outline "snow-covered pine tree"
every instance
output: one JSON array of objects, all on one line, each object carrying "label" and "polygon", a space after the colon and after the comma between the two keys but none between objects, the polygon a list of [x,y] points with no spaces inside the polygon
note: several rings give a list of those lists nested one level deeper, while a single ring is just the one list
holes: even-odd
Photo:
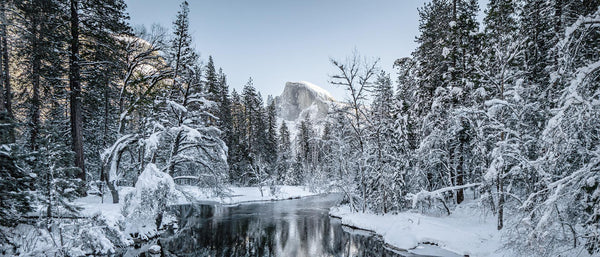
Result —
[{"label": "snow-covered pine tree", "polygon": [[244,177],[245,177],[244,173],[250,169],[251,162],[250,161],[249,153],[246,142],[246,121],[244,113],[245,111],[244,105],[240,96],[234,88],[231,94],[232,131],[231,132],[231,141],[229,145],[228,158],[228,162],[230,166],[230,178],[232,182],[245,184]]},{"label": "snow-covered pine tree", "polygon": [[[14,131],[15,123],[6,110],[5,104],[3,101],[0,105],[0,226],[6,226],[10,227],[16,225],[23,215],[30,211],[32,208],[31,204],[32,200],[30,192],[32,188],[32,181],[37,175],[33,173],[28,173],[22,168],[17,165],[19,161],[18,156],[22,155],[13,135]],[[0,240],[4,237],[0,235]]]},{"label": "snow-covered pine tree", "polygon": [[581,17],[568,27],[554,50],[558,55],[556,67],[552,68],[551,82],[562,88],[559,99],[552,100],[558,104],[542,133],[543,153],[537,161],[542,187],[537,191],[532,193],[521,206],[531,214],[525,218],[529,225],[525,228],[527,243],[533,245],[541,254],[555,252],[561,244],[555,242],[572,243],[573,248],[581,245],[585,246],[590,254],[594,255],[600,253],[600,235],[599,222],[600,205],[597,197],[600,193],[599,175],[600,152],[599,148],[600,119],[599,112],[600,104],[598,87],[600,70],[599,47],[597,43],[600,37],[599,25],[600,9],[594,13]]},{"label": "snow-covered pine tree", "polygon": [[[15,129],[16,125],[12,108],[12,99],[9,66],[9,51],[7,41],[7,34],[8,20],[6,10],[15,3],[4,1],[0,5],[0,125],[0,211],[0,226],[14,226],[24,213],[31,210],[29,194],[28,192],[31,188],[30,177],[25,173],[23,169],[18,167],[16,158],[18,151],[15,135]],[[4,236],[0,236],[0,240],[4,240]]]},{"label": "snow-covered pine tree", "polygon": [[443,137],[442,133],[447,125],[443,124],[447,109],[440,106],[443,102],[438,96],[448,94],[444,90],[444,76],[450,67],[450,63],[447,58],[450,53],[451,46],[448,41],[452,23],[456,27],[452,14],[452,4],[443,0],[434,0],[419,9],[420,22],[419,28],[420,34],[416,40],[419,45],[413,55],[414,59],[418,64],[419,88],[423,90],[422,96],[418,98],[420,108],[421,130],[419,135],[420,141],[419,147],[416,151],[416,170],[427,172],[419,176],[420,189],[431,190],[450,185],[443,177],[445,177],[443,168],[447,158],[447,151],[433,149],[444,149],[443,143],[448,140]]},{"label": "snow-covered pine tree", "polygon": [[369,187],[367,189],[369,208],[376,212],[386,213],[392,210],[397,210],[402,208],[405,204],[407,189],[405,182],[405,177],[408,167],[403,165],[408,156],[402,154],[408,144],[407,140],[402,140],[402,131],[396,131],[396,123],[403,123],[403,121],[396,116],[395,101],[392,84],[389,74],[383,71],[378,74],[377,79],[374,84],[374,96],[369,117],[368,142],[367,153],[368,157],[367,162],[369,169],[367,173]]},{"label": "snow-covered pine tree", "polygon": [[232,144],[232,128],[233,130],[231,107],[231,100],[229,94],[229,87],[227,83],[227,79],[222,69],[219,69],[218,75],[219,79],[219,85],[218,106],[218,110],[216,114],[219,119],[219,127],[222,132],[222,138],[228,146]]},{"label": "snow-covered pine tree", "polygon": [[161,135],[169,146],[169,152],[165,157],[165,171],[176,179],[180,176],[187,176],[196,177],[198,185],[207,188],[211,188],[216,195],[223,192],[223,184],[227,178],[227,147],[220,138],[220,130],[211,124],[210,119],[215,117],[208,111],[214,103],[206,99],[201,87],[201,70],[199,66],[194,66],[189,70],[181,72],[180,82],[176,85],[176,89],[171,89],[171,95],[158,105],[161,124],[164,128]]},{"label": "snow-covered pine tree", "polygon": [[309,180],[313,178],[315,171],[313,156],[314,143],[315,145],[314,138],[315,134],[312,123],[309,117],[305,117],[298,125],[297,130],[296,140],[295,140],[297,148],[296,151],[296,161],[299,165],[297,167],[301,169],[295,171],[295,183],[300,184],[310,182]]},{"label": "snow-covered pine tree", "polygon": [[242,111],[244,134],[243,141],[247,150],[250,163],[250,169],[246,171],[245,175],[241,178],[244,183],[261,184],[267,177],[267,172],[266,157],[265,153],[267,140],[267,133],[266,114],[262,97],[259,92],[258,94],[253,84],[251,77],[243,89],[242,96],[243,113]]},{"label": "snow-covered pine tree", "polygon": [[70,147],[69,141],[65,140],[69,134],[69,117],[65,115],[67,106],[64,105],[68,92],[64,86],[60,88],[53,89],[52,97],[48,103],[49,107],[48,116],[41,130],[44,136],[40,142],[34,165],[37,169],[37,176],[36,187],[38,195],[37,197],[44,209],[45,215],[50,221],[54,218],[68,217],[72,217],[77,215],[80,208],[75,204],[72,201],[79,197],[78,190],[81,186],[79,178],[77,175],[80,171],[74,163],[75,154]]},{"label": "snow-covered pine tree", "polygon": [[74,162],[76,167],[80,169],[78,177],[82,182],[82,186],[79,190],[80,194],[85,195],[87,189],[83,186],[86,181],[86,174],[83,144],[82,96],[81,71],[82,60],[80,54],[80,45],[81,41],[80,34],[80,2],[77,0],[69,0],[69,27],[70,31],[69,38],[69,48],[70,52],[69,59],[69,70],[68,74],[70,94],[69,95],[69,103],[70,107],[69,111],[71,130],[71,147],[75,155]]},{"label": "snow-covered pine tree", "polygon": [[[484,117],[478,117],[485,125],[485,138],[479,138],[488,152],[487,171],[482,175],[484,184],[485,196],[491,199],[497,199],[493,208],[497,213],[498,223],[497,229],[504,228],[504,213],[506,201],[524,196],[533,189],[536,179],[529,164],[530,152],[535,151],[536,143],[535,128],[540,111],[537,104],[529,101],[530,88],[524,88],[524,73],[522,68],[518,66],[523,57],[524,41],[518,33],[517,3],[510,1],[491,1],[488,6],[484,20],[485,28],[484,58],[480,61],[481,68],[479,71],[482,77],[482,87],[475,97],[487,99],[480,108],[486,111]],[[493,187],[496,194],[490,194]]]},{"label": "snow-covered pine tree", "polygon": [[[418,64],[419,87],[425,89],[425,94],[416,99],[423,101],[418,106],[426,106],[421,124],[420,145],[416,153],[417,170],[426,170],[427,174],[421,176],[422,185],[429,190],[452,186],[462,186],[464,182],[464,167],[471,157],[468,152],[469,138],[455,131],[466,131],[456,126],[465,122],[451,122],[455,112],[472,104],[466,96],[477,86],[477,79],[474,72],[475,68],[474,61],[478,49],[477,38],[478,25],[475,18],[478,10],[477,2],[470,0],[454,0],[452,1],[432,1],[419,10],[420,18],[420,30],[421,34],[417,39],[419,46],[413,55]],[[464,198],[463,189],[459,188],[454,195],[457,203],[463,202]]]},{"label": "snow-covered pine tree", "polygon": [[266,139],[264,153],[264,158],[265,162],[269,165],[269,174],[274,180],[275,172],[275,166],[277,159],[278,142],[277,133],[277,112],[275,102],[272,96],[270,94],[267,99],[266,116]]},{"label": "snow-covered pine tree", "polygon": [[292,156],[292,149],[290,138],[290,133],[285,120],[280,124],[278,138],[277,147],[276,175],[276,181],[281,184],[285,182],[289,171],[291,166]]},{"label": "snow-covered pine tree", "polygon": [[[83,188],[80,173],[74,165],[73,151],[69,150],[68,130],[65,104],[68,96],[62,77],[66,72],[64,68],[66,57],[63,50],[66,45],[67,32],[64,25],[63,14],[63,3],[59,1],[27,1],[15,3],[13,11],[17,13],[14,22],[24,26],[17,26],[22,29],[16,33],[18,45],[16,53],[16,64],[26,69],[19,81],[27,86],[22,87],[27,97],[22,97],[20,103],[27,114],[24,132],[28,135],[27,139],[21,138],[19,144],[23,146],[27,145],[28,152],[22,154],[27,157],[19,162],[18,169],[26,169],[30,177],[35,178],[35,197],[45,209],[47,218],[59,217],[74,214],[78,212],[71,202]],[[10,84],[7,76],[6,85]]]},{"label": "snow-covered pine tree", "polygon": [[192,38],[189,29],[189,5],[187,1],[183,1],[180,5],[180,9],[177,14],[176,19],[173,23],[173,36],[170,41],[170,48],[168,49],[169,63],[173,70],[172,81],[171,95],[176,94],[179,87],[180,79],[183,73],[191,69],[198,59],[197,55],[192,47]]}]

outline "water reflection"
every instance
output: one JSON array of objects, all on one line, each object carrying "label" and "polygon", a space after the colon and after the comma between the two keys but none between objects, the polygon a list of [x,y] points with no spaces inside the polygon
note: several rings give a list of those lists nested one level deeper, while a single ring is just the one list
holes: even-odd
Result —
[{"label": "water reflection", "polygon": [[300,200],[294,200],[255,204],[246,204],[230,207],[204,205],[194,206],[189,205],[176,207],[176,211],[179,215],[180,229],[169,231],[163,234],[159,240],[165,256],[312,256],[406,256],[387,250],[376,236],[366,233],[359,233],[345,230],[338,219],[329,218],[328,209],[339,201],[339,196],[330,196],[324,197],[317,197]]}]

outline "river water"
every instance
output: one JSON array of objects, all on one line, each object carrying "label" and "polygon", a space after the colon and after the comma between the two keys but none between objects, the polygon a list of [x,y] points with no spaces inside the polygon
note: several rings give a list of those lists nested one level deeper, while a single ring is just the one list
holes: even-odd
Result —
[{"label": "river water", "polygon": [[248,203],[232,206],[210,205],[187,205],[175,206],[173,210],[178,216],[179,228],[168,230],[151,243],[162,245],[162,256],[294,256],[301,257],[338,256],[423,256],[407,252],[394,251],[384,245],[380,237],[371,233],[342,226],[339,219],[328,217],[329,208],[339,203],[341,196],[333,194],[299,199],[257,203]]}]

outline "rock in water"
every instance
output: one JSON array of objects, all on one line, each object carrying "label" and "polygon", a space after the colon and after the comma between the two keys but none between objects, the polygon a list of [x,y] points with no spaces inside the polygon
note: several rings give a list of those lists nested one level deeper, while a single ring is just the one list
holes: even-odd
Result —
[{"label": "rock in water", "polygon": [[306,118],[308,116],[311,120],[320,119],[326,117],[331,103],[335,101],[329,92],[309,82],[302,81],[300,82],[287,82],[284,89],[283,93],[278,97],[275,100],[279,109],[279,116],[285,120],[292,121]]}]

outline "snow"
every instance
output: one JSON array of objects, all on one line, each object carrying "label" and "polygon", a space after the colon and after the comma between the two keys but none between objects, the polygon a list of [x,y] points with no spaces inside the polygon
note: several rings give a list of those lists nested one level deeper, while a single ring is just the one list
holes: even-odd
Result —
[{"label": "snow", "polygon": [[490,107],[490,106],[499,105],[509,105],[509,103],[507,101],[498,99],[491,99],[493,100],[488,100],[484,102],[484,105]]},{"label": "snow", "polygon": [[144,171],[140,174],[135,185],[135,189],[125,196],[123,202],[122,213],[125,217],[126,225],[125,233],[128,235],[136,235],[143,240],[151,238],[157,235],[159,228],[156,223],[157,217],[164,212],[169,201],[176,197],[175,184],[172,177],[166,173],[159,170],[155,164],[151,163],[146,166]]},{"label": "snow", "polygon": [[596,180],[594,176],[590,177],[589,177],[586,182],[586,183],[588,187],[592,187],[596,184]]},{"label": "snow", "polygon": [[136,190],[141,190],[145,189],[152,190],[157,190],[161,183],[167,184],[170,188],[174,188],[175,186],[173,179],[166,173],[160,171],[154,163],[149,163],[146,167],[144,171],[139,176],[135,185]]},{"label": "snow", "polygon": [[[269,186],[261,187],[262,191],[262,195],[258,187],[233,187],[229,188],[231,191],[230,196],[226,197],[210,196],[210,190],[201,188],[194,186],[179,186],[178,188],[183,195],[179,197],[177,203],[180,204],[188,204],[195,201],[203,202],[201,201],[216,202],[226,204],[235,204],[251,202],[266,201],[280,200],[297,198],[315,195],[316,193],[309,191],[307,187],[295,186],[277,186],[279,190],[273,195]],[[193,199],[190,201],[189,196]]]},{"label": "snow", "polygon": [[443,199],[442,194],[445,192],[468,188],[481,185],[479,184],[481,183],[473,183],[465,185],[448,187],[447,187],[432,191],[421,190],[421,191],[415,194],[408,194],[407,199],[412,200],[412,204],[413,208],[416,208],[418,203],[419,202],[424,200],[433,198],[434,199]]},{"label": "snow", "polygon": [[[85,217],[92,217],[96,215],[100,215],[108,218],[114,221],[118,221],[122,219],[121,208],[120,204],[113,204],[110,195],[105,195],[104,200],[99,196],[93,195],[89,195],[82,198],[78,198],[75,202],[78,206],[83,208],[80,212],[81,215]],[[119,190],[119,197],[122,198],[132,188],[129,187]]]},{"label": "snow", "polygon": [[148,249],[150,253],[156,254],[160,253],[161,249],[162,248],[158,245],[153,245]]},{"label": "snow", "polygon": [[187,113],[187,108],[182,105],[171,100],[167,100],[167,104],[175,111],[179,113]]},{"label": "snow", "polygon": [[442,55],[444,58],[448,58],[447,57],[450,53],[450,49],[446,47],[444,47],[442,51]]},{"label": "snow", "polygon": [[[353,212],[346,206],[334,208],[330,211],[331,215],[342,218],[343,224],[371,230],[383,236],[385,242],[401,249],[410,250],[417,254],[424,249],[422,243],[431,243],[436,244],[441,248],[461,255],[478,256],[503,256],[504,254],[500,249],[502,245],[501,235],[496,228],[496,217],[489,215],[485,215],[475,201],[462,203],[450,216],[435,217],[411,212],[404,212],[397,214],[378,215],[370,213],[359,213]],[[427,250],[426,254],[435,250],[426,246]]]},{"label": "snow", "polygon": [[316,85],[306,81],[299,81],[301,82],[296,82],[300,85],[301,85],[317,94],[319,97],[320,98],[324,100],[334,101],[334,99],[332,95],[326,90]]},{"label": "snow", "polygon": [[158,147],[160,140],[160,134],[163,132],[161,131],[153,133],[148,137],[149,138],[143,140],[145,144],[145,154],[147,158],[151,157],[152,153],[158,149]]},{"label": "snow", "polygon": [[131,142],[138,137],[134,134],[128,134],[121,137],[110,147],[106,149],[101,155],[101,158],[105,164],[110,160],[109,177],[109,181],[114,181],[118,179],[117,175],[117,171],[118,161],[120,159],[115,156],[124,149]]}]

